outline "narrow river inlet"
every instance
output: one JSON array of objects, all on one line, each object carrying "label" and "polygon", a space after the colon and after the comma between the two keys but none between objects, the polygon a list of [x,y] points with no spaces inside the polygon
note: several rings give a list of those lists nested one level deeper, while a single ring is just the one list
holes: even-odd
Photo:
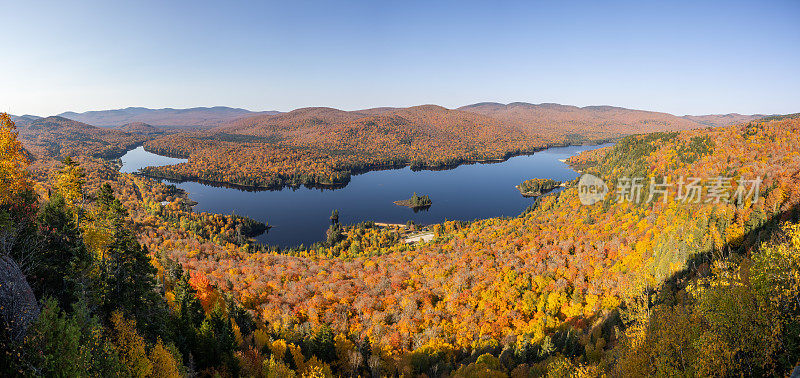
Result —
[{"label": "narrow river inlet", "polygon": [[[603,147],[610,144],[591,146],[574,146],[550,148],[531,155],[514,157],[501,163],[461,165],[453,169],[433,171],[413,171],[409,168],[375,171],[354,176],[343,189],[289,188],[270,191],[247,191],[192,182],[175,183],[176,186],[188,192],[189,198],[197,202],[194,211],[244,215],[260,221],[268,222],[272,229],[256,238],[261,243],[282,246],[308,245],[324,239],[332,210],[338,210],[340,223],[347,224],[369,221],[388,223],[405,223],[410,220],[418,224],[431,224],[451,220],[470,220],[503,216],[517,216],[536,199],[523,197],[514,186],[529,178],[548,178],[561,181],[574,179],[579,174],[561,161],[580,152]],[[121,172],[132,173],[146,166],[176,164],[186,160],[165,157],[153,154],[139,147],[123,155]],[[396,205],[393,201],[407,199],[415,193],[429,196],[433,205],[426,210],[415,211],[410,208]]]}]

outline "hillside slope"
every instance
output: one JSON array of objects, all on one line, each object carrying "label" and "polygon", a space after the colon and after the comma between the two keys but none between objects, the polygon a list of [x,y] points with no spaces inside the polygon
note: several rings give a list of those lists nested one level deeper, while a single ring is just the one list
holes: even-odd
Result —
[{"label": "hillside slope", "polygon": [[691,120],[682,118],[666,113],[637,110],[611,106],[594,106],[580,107],[550,103],[536,104],[518,102],[506,104],[486,102],[459,107],[458,110],[485,115],[522,128],[530,132],[546,135],[563,135],[578,134],[573,136],[587,139],[619,136],[640,133],[685,130],[706,126]]},{"label": "hillside slope", "polygon": [[145,135],[159,134],[164,132],[164,130],[160,128],[151,125],[143,122],[131,122],[116,128],[118,130],[130,133],[133,133]]},{"label": "hillside slope", "polygon": [[350,144],[356,147],[360,144],[369,143],[376,132],[395,138],[401,138],[409,134],[433,139],[454,136],[464,138],[472,138],[480,136],[500,136],[504,133],[511,133],[518,137],[524,136],[521,130],[490,118],[466,112],[457,111],[434,105],[423,105],[407,108],[381,108],[347,112],[331,108],[304,108],[276,115],[267,115],[244,118],[214,129],[210,132],[216,132],[302,140],[312,143],[331,141],[336,144]]},{"label": "hillside slope", "polygon": [[40,157],[59,159],[66,156],[77,156],[82,155],[96,157],[111,158],[120,156],[127,150],[145,141],[146,137],[117,130],[101,128],[61,117],[52,116],[18,124],[19,136],[27,150]]},{"label": "hillside slope", "polygon": [[11,120],[18,124],[28,123],[42,118],[42,117],[31,115],[25,114],[27,115],[17,116],[12,115],[10,116]]},{"label": "hillside slope", "polygon": [[700,115],[696,116],[690,115],[683,116],[683,118],[699,123],[713,127],[726,126],[753,121],[767,116],[763,114],[745,115],[734,113],[729,113],[727,114],[722,114]]}]

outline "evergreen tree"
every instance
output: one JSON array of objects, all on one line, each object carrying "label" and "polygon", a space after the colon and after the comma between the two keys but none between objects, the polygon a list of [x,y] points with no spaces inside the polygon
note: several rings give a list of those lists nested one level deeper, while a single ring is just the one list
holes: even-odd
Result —
[{"label": "evergreen tree", "polygon": [[60,194],[56,193],[46,202],[40,208],[36,221],[42,246],[38,263],[33,268],[32,273],[29,278],[38,297],[50,296],[54,297],[62,308],[68,308],[77,298],[78,292],[85,288],[88,272],[92,262],[91,256],[86,249],[72,211],[67,207],[64,199]]},{"label": "evergreen tree", "polygon": [[237,347],[236,341],[231,322],[221,305],[217,305],[205,318],[199,330],[200,344],[200,349],[198,352],[198,367],[203,368],[203,367],[222,366],[226,367],[231,375],[236,376],[238,369],[238,364],[233,354]]},{"label": "evergreen tree", "polygon": [[339,223],[333,223],[326,232],[327,243],[329,246],[333,246],[344,238],[342,228]]},{"label": "evergreen tree", "polygon": [[99,209],[97,222],[103,223],[110,232],[110,239],[100,258],[100,279],[102,283],[101,302],[105,315],[117,310],[122,310],[124,314],[132,315],[139,324],[145,328],[155,326],[152,322],[155,311],[160,306],[160,299],[155,290],[155,277],[156,270],[151,263],[147,251],[137,241],[135,235],[126,222],[127,212],[118,199],[114,198],[110,185],[106,183],[100,189],[97,200]]},{"label": "evergreen tree", "polygon": [[196,292],[189,283],[189,273],[184,273],[176,284],[174,292],[177,306],[178,318],[192,328],[199,328],[204,318],[204,311],[201,302],[196,296]]},{"label": "evergreen tree", "polygon": [[[199,333],[198,329],[201,325],[204,319],[205,314],[201,303],[197,297],[196,292],[189,283],[189,273],[177,273],[181,276],[176,283],[174,289],[176,308],[173,324],[174,334],[174,342],[183,355],[185,361],[193,361],[196,356],[201,356],[199,341]],[[182,270],[179,266],[175,270]]]},{"label": "evergreen tree", "polygon": [[335,336],[332,330],[327,326],[323,326],[314,333],[308,333],[303,340],[302,347],[305,355],[310,356],[315,356],[325,363],[330,363],[336,360],[336,352],[334,340]]},{"label": "evergreen tree", "polygon": [[30,357],[30,362],[42,376],[83,376],[88,375],[88,356],[83,350],[81,340],[81,331],[72,317],[62,313],[55,300],[45,301],[44,307],[31,332],[26,343],[26,355]]},{"label": "evergreen tree", "polygon": [[227,301],[227,307],[229,311],[231,318],[237,325],[240,329],[242,335],[246,335],[250,334],[256,330],[257,326],[252,317],[250,313],[246,310],[237,302],[231,297]]}]

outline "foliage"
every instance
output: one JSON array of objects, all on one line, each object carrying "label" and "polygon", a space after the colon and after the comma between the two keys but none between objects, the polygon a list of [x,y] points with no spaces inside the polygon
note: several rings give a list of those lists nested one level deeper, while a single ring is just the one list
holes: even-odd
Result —
[{"label": "foliage", "polygon": [[31,271],[28,278],[33,284],[37,297],[53,296],[62,308],[67,308],[78,299],[76,295],[82,287],[88,284],[85,279],[92,264],[92,258],[82,240],[80,230],[73,212],[73,208],[69,207],[61,194],[57,193],[40,206],[36,221],[41,244],[40,261]]},{"label": "foliage", "polygon": [[[584,169],[609,181],[638,174],[662,178],[730,175],[732,182],[740,178],[764,177],[758,200],[688,203],[673,201],[632,204],[608,199],[592,206],[581,205],[575,187],[541,199],[536,207],[517,217],[443,223],[431,227],[435,240],[410,247],[401,240],[413,227],[332,224],[331,241],[306,248],[283,250],[253,246],[241,237],[249,221],[233,215],[192,213],[186,194],[146,178],[115,173],[110,163],[82,153],[66,165],[37,152],[38,163],[71,185],[40,181],[39,198],[31,192],[12,194],[13,205],[2,208],[3,231],[14,240],[14,257],[30,256],[25,267],[40,272],[31,281],[44,305],[42,314],[21,343],[4,344],[3,369],[25,375],[119,376],[124,375],[381,376],[418,375],[480,376],[721,375],[786,375],[800,356],[798,291],[800,234],[797,224],[800,120],[786,118],[723,128],[627,137],[615,146],[573,160],[586,163]],[[406,132],[427,119],[342,120],[320,116],[261,128],[227,130],[232,134],[247,136],[246,141],[219,140],[216,136],[182,135],[196,141],[182,145],[200,165],[208,152],[194,151],[228,143],[280,144],[276,158],[316,153],[284,128],[298,127],[340,136],[339,143],[362,143],[341,124],[359,125],[374,141],[387,141],[395,129],[403,132],[401,151],[408,152],[439,139]],[[327,144],[317,162],[356,161],[381,149],[359,150],[358,159]],[[465,140],[485,140],[474,118],[463,118],[471,133]],[[473,146],[463,141],[452,141],[463,158]],[[69,266],[69,274],[56,276],[58,266]],[[326,168],[307,166],[304,172],[325,172]],[[507,139],[487,146],[512,146]],[[386,163],[385,156],[368,161]]]},{"label": "foliage", "polygon": [[743,371],[755,376],[784,375],[793,369],[800,354],[800,337],[797,332],[800,326],[800,225],[786,224],[774,242],[764,243],[752,256],[732,257],[717,262],[710,276],[697,278],[684,291],[678,292],[677,304],[664,303],[654,308],[642,328],[631,327],[626,333],[619,350],[614,352],[621,358],[617,369],[627,375],[733,375]]},{"label": "foliage", "polygon": [[250,187],[274,187],[308,185],[345,185],[352,174],[375,168],[394,167],[431,168],[452,166],[467,162],[503,159],[515,154],[533,151],[546,146],[546,138],[521,131],[515,127],[510,128],[489,117],[433,106],[419,106],[376,115],[317,108],[299,110],[279,115],[244,119],[210,132],[180,134],[162,137],[145,143],[145,149],[164,155],[189,158],[188,162],[172,166],[147,168],[144,173],[157,177],[201,180]]},{"label": "foliage", "polygon": [[25,144],[27,149],[37,156],[52,159],[60,159],[67,156],[85,156],[103,158],[115,158],[121,156],[127,150],[145,141],[147,137],[111,129],[96,127],[61,117],[53,116],[32,121],[20,125],[19,137]]},{"label": "foliage", "polygon": [[[800,126],[796,119],[761,123],[756,134],[741,133],[744,126],[632,137],[609,149],[589,171],[610,178],[639,174],[661,177],[724,175],[734,163],[741,177],[764,177],[760,202],[683,204],[673,201],[637,205],[609,200],[591,207],[582,205],[571,187],[556,196],[543,198],[537,208],[516,218],[480,220],[465,224],[450,222],[436,226],[437,241],[418,247],[401,247],[399,243],[376,247],[373,252],[324,254],[312,251],[287,254],[270,251],[252,253],[210,252],[211,258],[191,258],[181,253],[181,247],[171,247],[171,256],[232,292],[271,327],[293,330],[330,326],[335,332],[364,337],[402,356],[430,342],[446,342],[458,350],[471,351],[477,341],[489,338],[511,346],[507,339],[527,337],[536,345],[549,336],[554,344],[553,353],[593,363],[604,362],[610,347],[620,342],[614,327],[636,329],[627,313],[622,321],[615,314],[623,303],[632,309],[640,298],[652,302],[656,287],[673,276],[729,249],[744,252],[770,230],[770,219],[786,217],[798,199],[793,173],[798,171],[797,132]],[[692,163],[681,161],[680,146],[712,146]],[[347,238],[339,241],[330,250],[347,243],[357,250],[358,232],[347,231]],[[572,372],[602,368],[582,363],[569,365]],[[525,364],[539,364],[543,359],[535,354]],[[758,325],[759,318],[754,314],[743,318]],[[570,324],[572,332],[558,330]],[[375,361],[375,366],[393,366]]]},{"label": "foliage", "polygon": [[26,171],[29,163],[23,151],[22,145],[17,138],[17,133],[15,124],[6,113],[0,113],[0,205],[10,205],[15,196],[29,188],[31,184]]},{"label": "foliage", "polygon": [[539,196],[556,188],[561,182],[551,179],[544,179],[534,178],[523,181],[517,188],[523,195],[530,196]]}]

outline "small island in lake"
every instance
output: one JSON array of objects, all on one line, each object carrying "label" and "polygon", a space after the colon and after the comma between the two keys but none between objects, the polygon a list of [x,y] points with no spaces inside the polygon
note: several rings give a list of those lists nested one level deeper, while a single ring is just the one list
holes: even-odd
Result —
[{"label": "small island in lake", "polygon": [[541,179],[536,178],[527,180],[516,186],[516,187],[524,197],[533,197],[540,196],[554,189],[562,184],[562,182],[556,180],[548,179]]},{"label": "small island in lake", "polygon": [[432,202],[428,195],[424,195],[420,196],[415,192],[411,198],[405,200],[393,201],[396,205],[409,207],[416,210],[421,209],[427,208],[431,206]]}]

